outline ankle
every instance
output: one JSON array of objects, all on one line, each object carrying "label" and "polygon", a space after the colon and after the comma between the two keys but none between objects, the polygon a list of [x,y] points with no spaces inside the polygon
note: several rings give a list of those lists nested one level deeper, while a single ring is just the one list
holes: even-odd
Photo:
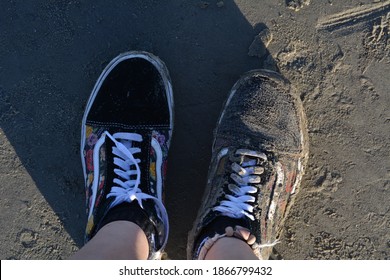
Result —
[{"label": "ankle", "polygon": [[121,220],[122,221],[113,221],[103,226],[89,242],[79,251],[70,258],[75,260],[90,259],[94,259],[98,260],[107,259],[117,260],[121,259],[134,260],[143,260],[147,259],[150,252],[148,240],[144,231],[135,223]]},{"label": "ankle", "polygon": [[[205,259],[205,258],[209,251],[219,240],[227,238],[239,241],[245,245],[251,252],[252,250],[251,246],[255,243],[256,239],[247,228],[246,222],[242,219],[237,219],[224,216],[220,216],[208,225],[203,230],[198,237],[195,243],[194,249],[194,253],[193,257],[196,259]],[[226,249],[231,250],[229,247]]]},{"label": "ankle", "polygon": [[256,260],[258,259],[253,252],[252,248],[243,240],[236,237],[230,237],[226,236],[218,239],[208,250],[204,258],[206,260],[232,260],[236,259],[245,260]]}]

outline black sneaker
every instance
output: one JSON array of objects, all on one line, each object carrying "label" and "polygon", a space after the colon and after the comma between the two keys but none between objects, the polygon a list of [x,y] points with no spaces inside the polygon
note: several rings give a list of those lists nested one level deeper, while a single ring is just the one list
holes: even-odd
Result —
[{"label": "black sneaker", "polygon": [[301,103],[288,82],[277,73],[265,70],[256,70],[247,73],[236,82],[231,91],[217,125],[213,147],[206,191],[193,229],[189,234],[187,253],[189,259],[204,259],[209,248],[220,238],[226,236],[234,236],[247,242],[259,259],[268,259],[274,245],[278,242],[278,238],[285,218],[299,187],[308,155],[308,147],[305,117]]},{"label": "black sneaker", "polygon": [[169,228],[167,213],[162,201],[166,174],[167,156],[172,134],[173,124],[173,97],[171,83],[166,65],[157,57],[149,53],[133,51],[121,54],[112,60],[103,71],[96,83],[87,104],[82,123],[81,140],[81,156],[86,185],[87,211],[88,219],[85,240],[89,241],[101,227],[102,220],[106,217],[107,212],[115,206],[124,203],[133,203],[143,211],[145,217],[135,217],[135,222],[144,230],[149,242],[150,252],[149,259],[155,259],[159,258],[167,242]]}]

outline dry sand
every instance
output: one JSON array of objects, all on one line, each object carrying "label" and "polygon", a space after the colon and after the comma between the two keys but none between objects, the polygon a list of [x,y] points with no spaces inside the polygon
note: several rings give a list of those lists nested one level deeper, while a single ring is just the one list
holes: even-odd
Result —
[{"label": "dry sand", "polygon": [[166,62],[172,76],[176,109],[175,132],[169,162],[166,203],[171,223],[171,232],[167,252],[171,259],[184,259],[187,233],[191,226],[205,186],[212,139],[212,132],[224,100],[230,88],[243,72],[256,68],[276,68],[299,89],[307,115],[310,140],[310,155],[308,168],[302,186],[286,224],[279,244],[275,248],[273,258],[294,259],[390,259],[390,158],[389,154],[390,102],[390,1],[366,0],[356,1],[314,0],[164,1],[84,1],[74,0],[6,2],[0,12],[0,259],[65,259],[82,245],[85,220],[83,181],[79,153],[80,123],[85,103],[100,72],[109,61],[120,52],[135,49],[150,51],[159,56]]}]

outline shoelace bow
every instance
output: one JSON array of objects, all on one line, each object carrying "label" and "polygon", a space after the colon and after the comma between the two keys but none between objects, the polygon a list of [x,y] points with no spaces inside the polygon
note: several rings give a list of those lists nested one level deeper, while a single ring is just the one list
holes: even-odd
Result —
[{"label": "shoelace bow", "polygon": [[267,161],[267,157],[264,153],[243,149],[238,149],[235,154],[243,158],[240,164],[235,161],[231,164],[231,167],[234,172],[230,174],[230,177],[236,184],[229,184],[228,189],[234,195],[228,194],[225,195],[225,199],[221,201],[219,205],[213,208],[216,211],[220,211],[223,215],[235,218],[241,218],[245,216],[254,221],[253,211],[253,207],[250,203],[256,202],[254,194],[258,193],[258,188],[249,184],[259,184],[261,181],[260,175],[264,173],[264,168],[259,165],[259,159],[264,162]]},{"label": "shoelace bow", "polygon": [[114,159],[114,163],[118,168],[114,168],[114,173],[119,177],[114,179],[114,185],[111,189],[111,191],[107,196],[107,198],[111,197],[115,198],[111,205],[113,207],[121,203],[125,202],[129,203],[136,200],[143,210],[142,200],[152,199],[156,204],[156,209],[160,212],[159,214],[165,226],[164,243],[166,243],[168,232],[168,216],[165,208],[162,202],[157,198],[151,195],[142,192],[139,186],[141,182],[141,171],[139,166],[140,160],[135,158],[134,154],[141,152],[140,148],[133,147],[132,142],[142,142],[142,136],[135,133],[116,133],[112,135],[106,131],[106,135],[114,142],[115,146],[113,146],[112,151],[115,156]]}]

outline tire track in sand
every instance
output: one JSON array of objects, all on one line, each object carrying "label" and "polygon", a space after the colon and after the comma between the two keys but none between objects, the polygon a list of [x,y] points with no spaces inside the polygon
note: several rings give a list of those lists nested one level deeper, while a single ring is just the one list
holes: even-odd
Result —
[{"label": "tire track in sand", "polygon": [[390,1],[384,1],[386,2],[376,4],[366,5],[360,7],[349,9],[345,11],[338,13],[319,19],[317,24],[316,29],[320,31],[324,30],[327,31],[334,31],[339,29],[348,28],[360,23],[362,23],[373,20],[389,12],[390,12]]}]

